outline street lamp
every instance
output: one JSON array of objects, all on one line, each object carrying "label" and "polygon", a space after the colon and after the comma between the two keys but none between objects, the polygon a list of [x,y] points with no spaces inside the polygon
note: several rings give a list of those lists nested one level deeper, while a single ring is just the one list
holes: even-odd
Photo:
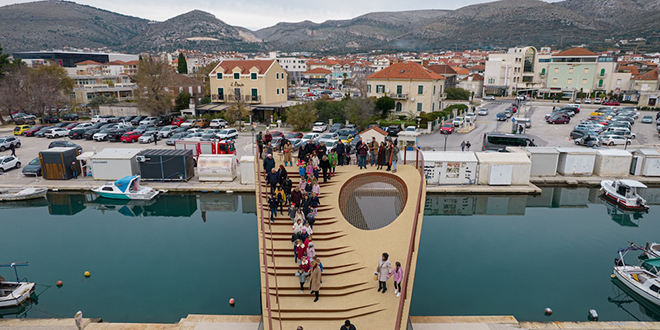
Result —
[{"label": "street lamp", "polygon": [[257,125],[253,125],[251,129],[252,141],[252,154],[255,155],[255,126]]},{"label": "street lamp", "polygon": [[445,152],[447,147],[447,143],[448,135],[450,134],[443,134],[444,136],[444,150]]},{"label": "street lamp", "polygon": [[420,125],[421,117],[417,117],[417,128],[419,131]]}]

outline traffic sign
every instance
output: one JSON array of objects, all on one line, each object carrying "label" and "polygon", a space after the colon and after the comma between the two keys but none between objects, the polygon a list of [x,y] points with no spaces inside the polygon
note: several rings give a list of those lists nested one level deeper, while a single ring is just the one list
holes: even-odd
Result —
[{"label": "traffic sign", "polygon": [[515,122],[515,118],[511,118],[511,121],[514,122]]}]

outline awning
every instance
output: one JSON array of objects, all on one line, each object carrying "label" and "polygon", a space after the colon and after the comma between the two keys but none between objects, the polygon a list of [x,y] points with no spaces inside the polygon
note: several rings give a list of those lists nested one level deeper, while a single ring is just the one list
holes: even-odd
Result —
[{"label": "awning", "polygon": [[647,188],[647,186],[635,180],[616,180],[621,184],[629,187],[640,188]]},{"label": "awning", "polygon": [[89,151],[81,154],[76,157],[77,160],[87,161],[91,159],[91,157],[95,155],[97,153],[90,151]]}]

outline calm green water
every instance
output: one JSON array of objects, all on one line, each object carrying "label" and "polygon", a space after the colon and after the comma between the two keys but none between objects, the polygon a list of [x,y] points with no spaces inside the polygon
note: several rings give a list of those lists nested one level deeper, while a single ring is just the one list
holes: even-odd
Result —
[{"label": "calm green water", "polygon": [[[19,276],[49,286],[62,279],[64,287],[39,287],[40,299],[25,311],[0,311],[6,317],[72,317],[78,309],[86,316],[117,322],[175,322],[189,314],[259,314],[260,306],[255,199],[253,195],[204,194],[200,195],[165,195],[152,202],[126,205],[92,199],[90,195],[50,194],[49,200],[0,206],[0,222],[5,234],[0,241],[0,263],[29,261],[31,266],[20,268]],[[511,196],[491,196],[465,197],[427,195],[423,231],[411,315],[513,315],[520,320],[586,320],[587,311],[592,308],[598,311],[601,320],[660,320],[660,308],[646,309],[613,283],[609,276],[617,250],[629,240],[641,243],[660,240],[660,207],[654,206],[639,220],[628,214],[609,214],[607,206],[599,201],[596,190],[547,188],[540,197]],[[648,190],[646,197],[653,203],[660,203],[660,191]],[[14,275],[8,268],[0,268],[0,275],[9,279]],[[543,315],[545,306],[555,310],[551,318]],[[236,307],[231,308],[226,301],[231,297],[237,298]],[[91,270],[92,276],[86,280],[84,270]]]}]

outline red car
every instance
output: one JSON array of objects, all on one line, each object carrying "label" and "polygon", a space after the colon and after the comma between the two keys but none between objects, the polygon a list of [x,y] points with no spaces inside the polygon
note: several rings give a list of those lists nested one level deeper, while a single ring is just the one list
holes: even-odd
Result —
[{"label": "red car", "polygon": [[34,125],[36,126],[32,126],[29,130],[23,132],[23,135],[29,137],[34,136],[34,134],[43,128],[50,126],[48,125]]},{"label": "red car", "polygon": [[550,124],[568,124],[570,121],[570,117],[560,114],[553,114],[553,115],[545,121]]},{"label": "red car", "polygon": [[277,138],[284,137],[284,133],[279,131],[274,131],[270,132],[270,133],[273,138]]},{"label": "red car", "polygon": [[172,121],[171,125],[175,126],[180,127],[180,125],[186,121],[184,118],[174,118]]},{"label": "red car", "polygon": [[443,124],[440,130],[440,133],[443,134],[449,134],[453,133],[455,128],[454,127],[453,123],[449,122],[444,124]]},{"label": "red car", "polygon": [[130,143],[137,142],[140,136],[142,136],[143,132],[135,131],[131,131],[124,133],[121,138],[121,141],[125,143],[130,142]]},{"label": "red car", "polygon": [[602,103],[603,105],[612,106],[620,106],[620,102],[619,102],[615,100],[609,100],[607,101]]},{"label": "red car", "polygon": [[292,139],[297,138],[299,139],[303,137],[303,133],[297,132],[290,132],[285,135],[285,138],[289,140]]},{"label": "red car", "polygon": [[78,124],[79,126],[79,123],[72,123],[70,124],[65,126],[66,129],[70,130],[74,129]]}]

